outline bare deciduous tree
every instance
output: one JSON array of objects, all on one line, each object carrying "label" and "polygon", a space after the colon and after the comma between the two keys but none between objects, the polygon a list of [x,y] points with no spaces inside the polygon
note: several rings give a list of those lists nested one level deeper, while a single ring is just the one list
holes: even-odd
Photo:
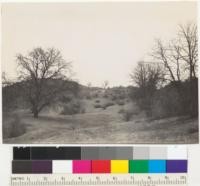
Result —
[{"label": "bare deciduous tree", "polygon": [[159,40],[156,41],[156,46],[153,50],[152,55],[156,61],[157,60],[164,65],[168,73],[168,80],[171,81],[178,92],[182,103],[185,104],[185,95],[183,92],[183,85],[180,83],[185,80],[189,80],[188,87],[188,107],[190,107],[190,114],[192,115],[198,113],[198,105],[196,100],[198,96],[197,95],[197,70],[198,64],[197,66],[198,56],[198,43],[197,28],[196,24],[190,24],[184,25],[180,25],[178,34],[176,38],[171,42],[165,45]]},{"label": "bare deciduous tree", "polygon": [[168,73],[169,78],[166,77],[166,79],[170,80],[170,81],[174,82],[178,80],[180,76],[176,77],[176,74],[175,74],[173,69],[172,58],[171,54],[174,55],[172,54],[174,50],[172,50],[165,46],[164,45],[161,40],[157,39],[159,40],[156,40],[156,46],[153,50],[152,54],[153,58],[159,62],[164,65],[165,69],[169,72]]},{"label": "bare deciduous tree", "polygon": [[138,62],[137,66],[136,67],[133,72],[133,73],[130,74],[130,76],[134,83],[140,88],[151,87],[155,89],[159,87],[164,81],[165,80],[164,77],[165,75],[162,66],[161,66],[157,63],[156,63]]},{"label": "bare deciduous tree", "polygon": [[87,86],[89,89],[92,87],[92,83],[90,82],[89,83],[88,81]]},{"label": "bare deciduous tree", "polygon": [[177,43],[176,41],[172,41],[169,45],[169,57],[168,55],[169,60],[172,64],[172,68],[171,66],[172,69],[174,66],[174,71],[171,71],[174,73],[174,77],[175,77],[177,78],[173,80],[176,81],[180,82],[182,78],[181,67],[182,63],[181,58],[181,48]]},{"label": "bare deciduous tree", "polygon": [[42,109],[50,104],[55,98],[57,94],[64,90],[65,90],[64,81],[67,77],[70,71],[70,63],[66,63],[62,57],[61,52],[53,48],[48,48],[50,49],[45,50],[41,48],[35,48],[26,56],[19,54],[17,55],[17,59],[19,70],[19,78],[23,81],[26,88],[26,94],[29,102],[31,106],[31,110],[35,118],[37,118],[39,113]]},{"label": "bare deciduous tree", "polygon": [[9,81],[5,72],[2,72],[2,86],[4,87],[10,84],[10,81]]},{"label": "bare deciduous tree", "polygon": [[138,89],[132,93],[134,94],[130,96],[136,99],[138,104],[140,108],[144,109],[149,114],[151,114],[151,110],[153,99],[153,97],[157,89],[160,88],[165,80],[164,78],[165,74],[164,75],[163,67],[159,65],[161,64],[155,63],[139,62],[134,70],[130,75],[133,82],[137,85]]},{"label": "bare deciduous tree", "polygon": [[106,90],[108,88],[109,84],[110,83],[106,80],[105,80],[102,85],[103,89]]},{"label": "bare deciduous tree", "polygon": [[198,58],[198,43],[197,28],[196,24],[187,24],[186,26],[180,25],[179,37],[180,37],[181,58],[186,62],[186,68],[189,72],[189,79],[191,80],[194,78],[196,78],[196,73]]},{"label": "bare deciduous tree", "polygon": [[157,41],[156,39],[156,46],[153,50],[152,55],[155,60],[157,60],[162,63],[168,72],[169,78],[167,79],[173,82],[181,81],[183,77],[184,72],[185,71],[180,69],[183,68],[187,71],[189,72],[189,79],[191,80],[196,77],[196,73],[198,57],[198,45],[197,28],[195,24],[189,24],[185,26],[181,25],[180,24],[179,30],[178,37],[168,44],[164,45],[162,41],[158,39]]}]

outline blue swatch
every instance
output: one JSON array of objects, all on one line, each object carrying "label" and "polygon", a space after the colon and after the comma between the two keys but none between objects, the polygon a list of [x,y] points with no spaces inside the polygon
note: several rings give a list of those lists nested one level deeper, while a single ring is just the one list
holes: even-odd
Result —
[{"label": "blue swatch", "polygon": [[166,173],[166,161],[164,160],[149,160],[149,173]]}]

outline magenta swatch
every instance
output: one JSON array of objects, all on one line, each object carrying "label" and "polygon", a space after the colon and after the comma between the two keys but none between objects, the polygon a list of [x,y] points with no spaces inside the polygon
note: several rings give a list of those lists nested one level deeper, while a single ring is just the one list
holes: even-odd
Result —
[{"label": "magenta swatch", "polygon": [[91,173],[91,160],[73,160],[73,173]]}]

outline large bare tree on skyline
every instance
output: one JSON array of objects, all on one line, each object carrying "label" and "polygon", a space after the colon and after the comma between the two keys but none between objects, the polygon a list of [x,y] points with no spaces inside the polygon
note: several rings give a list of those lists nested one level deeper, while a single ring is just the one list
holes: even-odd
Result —
[{"label": "large bare tree on skyline", "polygon": [[31,110],[35,118],[37,118],[40,111],[51,103],[57,94],[64,90],[63,81],[56,81],[57,80],[65,80],[70,70],[70,63],[65,62],[59,50],[52,48],[45,50],[41,48],[35,48],[27,55],[18,54],[17,59],[19,70],[19,78],[24,82],[26,94],[29,102],[31,106]]}]

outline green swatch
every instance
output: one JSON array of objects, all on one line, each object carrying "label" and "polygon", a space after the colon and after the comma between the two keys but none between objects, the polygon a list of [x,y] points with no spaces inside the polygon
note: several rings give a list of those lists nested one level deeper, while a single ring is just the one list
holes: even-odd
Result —
[{"label": "green swatch", "polygon": [[148,160],[129,160],[129,173],[148,173]]}]

